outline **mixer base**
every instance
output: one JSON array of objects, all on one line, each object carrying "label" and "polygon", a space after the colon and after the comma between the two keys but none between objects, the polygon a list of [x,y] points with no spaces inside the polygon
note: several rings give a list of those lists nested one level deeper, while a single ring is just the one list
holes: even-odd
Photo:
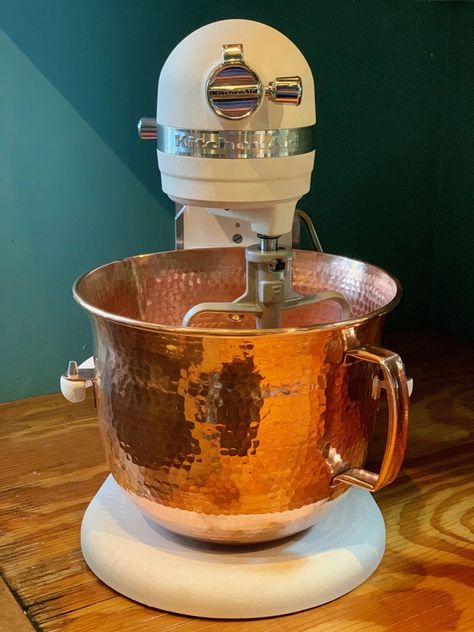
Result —
[{"label": "mixer base", "polygon": [[151,523],[126,496],[110,475],[91,502],[83,518],[81,533],[81,546],[87,564],[102,581],[121,594],[149,606],[185,615],[215,618],[258,618],[287,614],[314,607],[335,599],[354,589],[372,574],[382,559],[385,543],[385,527],[381,513],[369,492],[353,488],[312,528],[279,541],[255,545],[225,546],[195,541],[175,535]]}]

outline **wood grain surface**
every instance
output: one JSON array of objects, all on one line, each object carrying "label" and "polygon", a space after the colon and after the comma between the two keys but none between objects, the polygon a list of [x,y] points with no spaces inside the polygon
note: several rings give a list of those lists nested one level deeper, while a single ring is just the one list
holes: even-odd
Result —
[{"label": "wood grain surface", "polygon": [[[415,382],[408,453],[400,475],[395,483],[375,495],[387,525],[387,551],[379,568],[365,584],[338,600],[312,610],[273,619],[246,621],[221,621],[197,619],[162,612],[133,603],[105,586],[88,570],[81,555],[79,537],[81,519],[87,505],[107,475],[91,399],[75,406],[54,395],[0,405],[0,564],[6,584],[20,606],[12,616],[12,600],[0,600],[0,631],[26,630],[23,609],[35,629],[47,632],[66,631],[108,632],[129,631],[199,632],[204,631],[288,632],[417,631],[474,631],[474,549],[473,545],[474,499],[473,459],[474,418],[474,346],[432,331],[391,335],[384,343],[401,354]],[[384,425],[382,420],[371,449],[371,459],[376,462],[382,450]]]}]

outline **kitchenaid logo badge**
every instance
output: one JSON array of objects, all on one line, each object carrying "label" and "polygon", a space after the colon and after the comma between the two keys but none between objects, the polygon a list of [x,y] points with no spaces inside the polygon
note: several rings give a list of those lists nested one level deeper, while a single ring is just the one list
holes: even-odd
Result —
[{"label": "kitchenaid logo badge", "polygon": [[313,126],[295,128],[260,130],[207,130],[178,128],[158,125],[157,132],[157,147],[160,152],[170,154],[194,157],[232,159],[237,158],[253,158],[286,157],[310,152],[314,149],[313,132]]},{"label": "kitchenaid logo badge", "polygon": [[210,97],[224,97],[247,96],[254,96],[258,97],[261,93],[261,89],[257,85],[256,87],[246,88],[234,88],[222,89],[213,87],[209,91]]},{"label": "kitchenaid logo badge", "polygon": [[252,134],[247,137],[239,133],[235,138],[214,134],[210,137],[204,134],[200,135],[181,132],[176,132],[174,139],[175,148],[180,153],[189,153],[190,155],[209,154],[227,155],[261,153],[272,155],[276,152],[293,152],[298,150],[298,137],[268,132],[258,132],[258,136]]}]

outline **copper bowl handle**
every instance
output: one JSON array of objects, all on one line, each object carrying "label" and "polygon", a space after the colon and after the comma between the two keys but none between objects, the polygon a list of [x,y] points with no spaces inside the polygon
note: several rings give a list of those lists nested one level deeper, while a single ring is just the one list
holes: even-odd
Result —
[{"label": "copper bowl handle", "polygon": [[377,364],[383,375],[383,381],[376,378],[374,384],[374,397],[379,398],[381,388],[386,390],[388,401],[388,430],[385,450],[379,473],[375,473],[368,470],[356,468],[350,468],[334,477],[334,481],[339,481],[374,492],[389,484],[396,478],[402,463],[407,443],[409,394],[404,365],[399,355],[383,348],[372,346],[366,346],[346,352],[344,361],[346,364],[356,361],[364,361]]}]

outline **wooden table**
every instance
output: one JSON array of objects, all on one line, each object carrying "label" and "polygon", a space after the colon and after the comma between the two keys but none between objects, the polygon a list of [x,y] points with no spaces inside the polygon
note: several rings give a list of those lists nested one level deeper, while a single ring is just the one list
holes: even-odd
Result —
[{"label": "wooden table", "polygon": [[[221,621],[196,619],[157,611],[132,602],[103,585],[87,568],[81,555],[79,539],[80,522],[86,506],[107,475],[91,400],[75,405],[67,403],[58,394],[0,405],[0,562],[5,584],[0,587],[0,631],[11,632],[31,630],[108,632],[157,630],[169,632],[228,631],[262,632],[283,631],[293,632],[418,631],[474,630],[474,553],[472,530],[474,515],[473,445],[474,425],[474,346],[432,331],[388,335],[384,343],[401,354],[415,383],[412,405],[410,440],[405,464],[396,482],[375,495],[387,525],[387,552],[377,572],[364,584],[346,596],[318,608],[293,615],[264,620],[244,621]],[[373,454],[381,453],[383,423],[375,440]]]}]

